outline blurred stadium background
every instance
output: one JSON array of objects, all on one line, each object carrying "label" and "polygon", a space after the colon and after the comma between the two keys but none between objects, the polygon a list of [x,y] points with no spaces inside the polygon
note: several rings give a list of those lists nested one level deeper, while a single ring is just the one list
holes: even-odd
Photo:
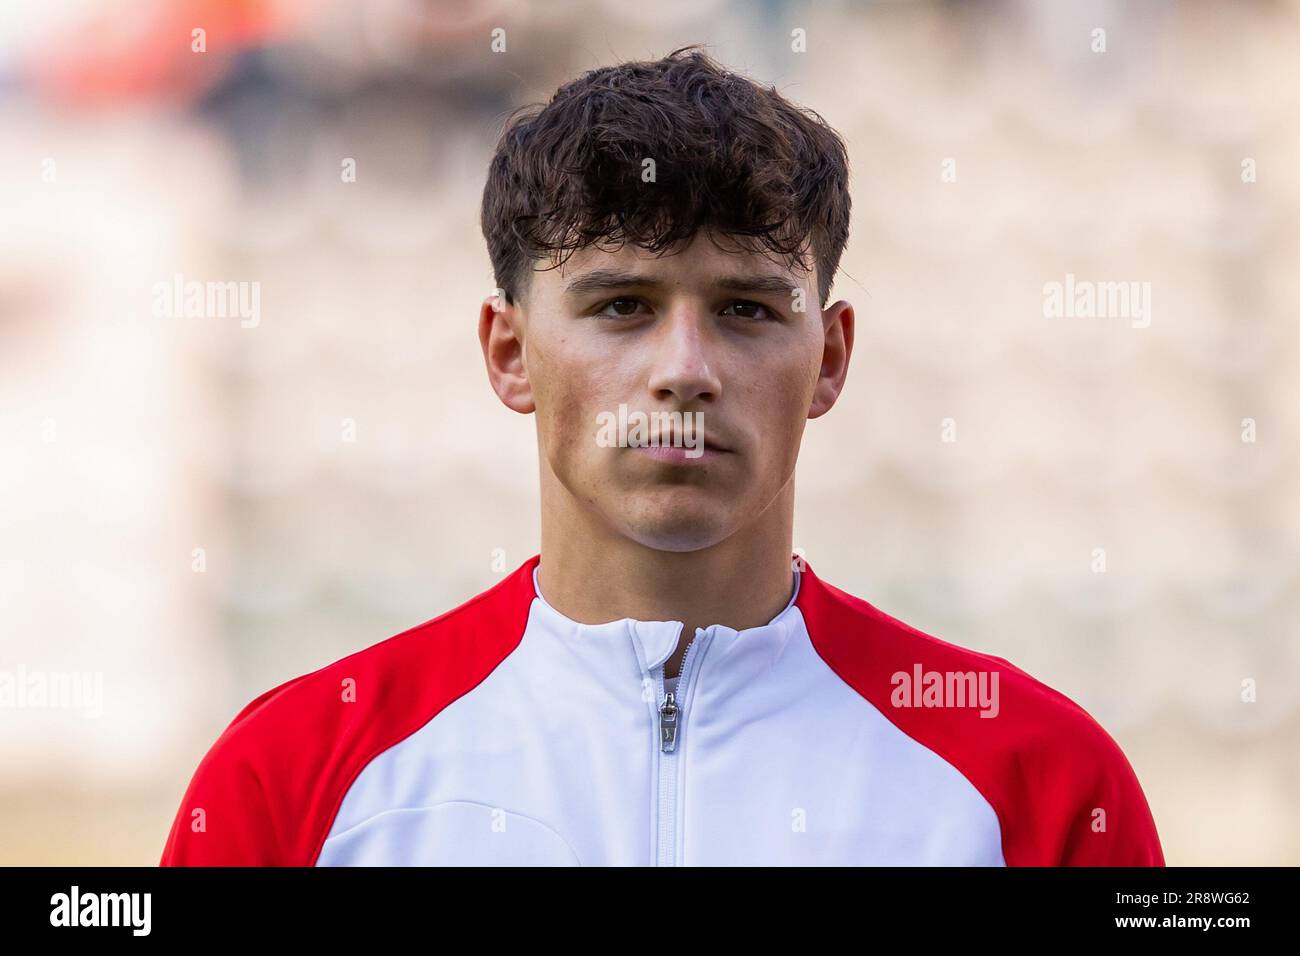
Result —
[{"label": "blurred stadium background", "polygon": [[[694,44],[820,113],[847,138],[853,170],[853,234],[833,296],[857,305],[858,338],[847,390],[836,410],[808,427],[799,474],[796,543],[821,576],[937,637],[1004,656],[1081,703],[1121,742],[1147,792],[1170,864],[1300,864],[1300,460],[1300,77],[1300,10],[1294,2],[739,3],[725,0],[315,3],[135,0],[7,5],[0,17],[0,672],[103,674],[103,709],[0,707],[0,864],[154,864],[196,762],[236,712],[261,691],[435,616],[485,588],[536,551],[538,528],[533,422],[504,410],[488,387],[475,334],[476,308],[494,284],[476,218],[486,163],[505,115],[586,69]],[[1151,283],[1151,321],[1045,318],[1043,285],[1066,277]],[[157,317],[152,290],[175,277],[260,284],[260,319]],[[955,421],[958,441],[940,441],[943,420]]]}]

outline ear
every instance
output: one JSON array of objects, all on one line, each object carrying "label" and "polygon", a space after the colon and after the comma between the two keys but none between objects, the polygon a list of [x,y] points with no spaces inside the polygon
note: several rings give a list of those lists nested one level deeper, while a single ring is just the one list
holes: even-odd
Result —
[{"label": "ear", "polygon": [[522,414],[533,413],[535,406],[525,364],[522,309],[520,304],[507,304],[503,293],[497,292],[485,299],[481,306],[478,327],[479,336],[490,384],[502,402],[508,407]]},{"label": "ear", "polygon": [[824,340],[822,360],[808,415],[809,419],[817,418],[829,411],[836,401],[843,388],[846,377],[854,339],[854,314],[852,306],[843,299],[823,310],[822,317]]}]

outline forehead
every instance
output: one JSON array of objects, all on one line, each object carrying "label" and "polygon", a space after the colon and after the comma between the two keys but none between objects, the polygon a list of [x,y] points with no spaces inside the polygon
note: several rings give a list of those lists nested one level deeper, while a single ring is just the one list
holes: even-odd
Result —
[{"label": "forehead", "polygon": [[808,287],[812,281],[815,269],[802,269],[798,263],[785,261],[765,250],[749,250],[723,236],[702,231],[678,246],[655,253],[632,243],[591,245],[577,250],[558,268],[536,267],[535,282],[541,281],[562,292],[578,279],[596,273],[626,273],[683,285],[711,284],[720,279],[779,280],[782,292],[797,287]]}]

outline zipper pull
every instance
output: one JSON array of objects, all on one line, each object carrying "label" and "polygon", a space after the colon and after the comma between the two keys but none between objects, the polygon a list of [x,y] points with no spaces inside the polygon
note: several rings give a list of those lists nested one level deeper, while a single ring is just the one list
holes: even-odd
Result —
[{"label": "zipper pull", "polygon": [[665,699],[659,710],[660,716],[661,746],[662,753],[673,752],[675,748],[677,730],[678,710],[673,692],[669,691],[666,695]]}]

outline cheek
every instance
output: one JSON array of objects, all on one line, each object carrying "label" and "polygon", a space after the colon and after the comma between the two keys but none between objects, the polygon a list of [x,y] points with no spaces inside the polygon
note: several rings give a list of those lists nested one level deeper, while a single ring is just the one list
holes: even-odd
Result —
[{"label": "cheek", "polygon": [[750,427],[756,429],[757,446],[760,450],[760,468],[784,473],[794,466],[820,368],[820,354],[813,360],[791,363],[788,355],[779,356],[757,368],[751,366],[744,371],[746,386],[743,403],[749,408]]},{"label": "cheek", "polygon": [[598,355],[587,355],[573,343],[560,341],[536,355],[530,369],[539,422],[548,449],[559,460],[570,461],[589,456],[596,448],[597,416],[600,411],[617,411],[619,399],[615,392],[621,377]]},{"label": "cheek", "polygon": [[762,417],[775,429],[781,429],[790,423],[797,424],[804,419],[812,398],[821,361],[792,363],[786,354],[764,364],[761,369],[749,368],[744,372],[749,380],[749,398],[762,410]]}]

